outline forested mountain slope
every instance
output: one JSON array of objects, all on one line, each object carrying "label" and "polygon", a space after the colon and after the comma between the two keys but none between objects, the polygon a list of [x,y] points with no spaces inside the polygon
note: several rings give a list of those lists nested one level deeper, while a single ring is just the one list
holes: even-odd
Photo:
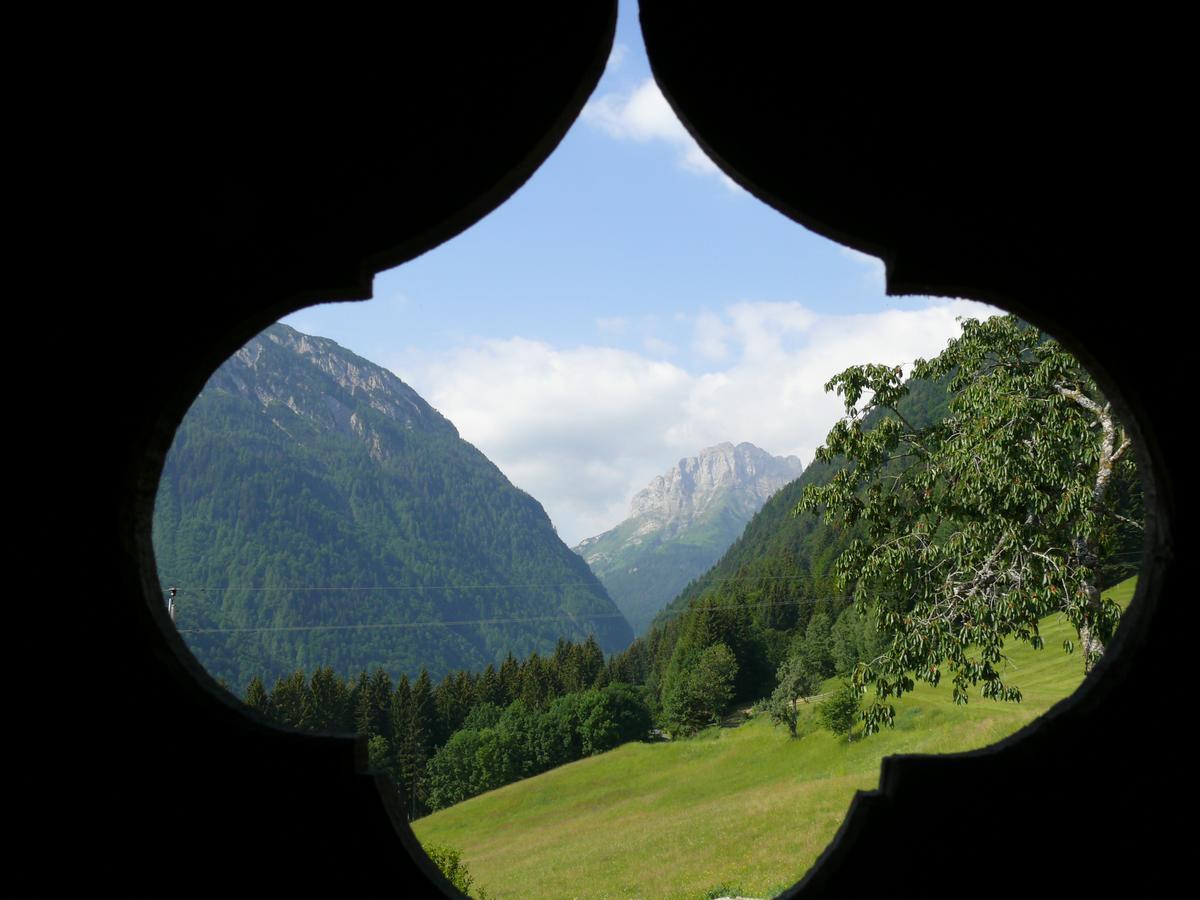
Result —
[{"label": "forested mountain slope", "polygon": [[[796,479],[779,491],[750,519],[743,532],[711,569],[688,585],[655,619],[657,625],[679,616],[694,601],[707,593],[740,591],[751,594],[759,617],[766,626],[778,629],[802,628],[814,603],[828,594],[831,565],[851,537],[828,525],[821,516],[792,516],[806,485],[828,483],[837,466],[815,461]],[[908,419],[918,425],[937,420],[945,414],[949,397],[943,384],[913,382],[902,409]]]},{"label": "forested mountain slope", "polygon": [[[849,596],[837,589],[832,577],[834,562],[851,541],[864,535],[857,526],[848,530],[827,522],[823,514],[792,515],[807,485],[825,485],[845,462],[839,459],[829,463],[813,462],[798,479],[776,493],[750,521],[739,538],[710,570],[687,586],[656,618],[649,632],[618,660],[634,674],[627,677],[658,684],[664,677],[679,640],[699,611],[729,611],[720,615],[748,618],[739,628],[750,628],[739,656],[739,693],[750,699],[770,691],[776,666],[786,657],[796,635],[804,634],[816,613],[824,613],[834,623],[849,604]],[[947,378],[936,382],[912,381],[898,409],[917,428],[945,418],[950,400]],[[1103,564],[1103,585],[1111,585],[1135,573],[1140,560],[1142,533],[1138,528],[1126,528],[1114,540],[1111,556]],[[1141,493],[1135,478],[1114,484],[1114,505],[1121,514],[1134,519],[1141,517]]]},{"label": "forested mountain slope", "polygon": [[452,669],[480,669],[512,653],[550,652],[560,636],[580,641],[593,632],[606,653],[623,649],[632,638],[631,630],[587,565],[558,538],[541,504],[517,488],[442,416],[392,373],[330,342],[274,324],[214,372],[177,432],[160,484],[152,533],[162,587],[179,586],[176,622],[191,648],[210,672],[240,687],[256,674],[267,680],[299,668],[331,665],[344,675],[381,666],[395,677],[427,667],[435,678]]}]

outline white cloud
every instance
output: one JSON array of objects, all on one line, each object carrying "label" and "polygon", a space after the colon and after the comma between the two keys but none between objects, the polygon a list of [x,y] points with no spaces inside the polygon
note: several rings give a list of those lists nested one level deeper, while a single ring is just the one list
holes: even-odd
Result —
[{"label": "white cloud", "polygon": [[668,356],[678,354],[678,347],[671,343],[653,336],[644,337],[642,344],[645,350],[657,356]]},{"label": "white cloud", "polygon": [[618,316],[602,318],[596,320],[597,329],[603,334],[610,335],[617,335],[624,334],[629,328],[630,323],[626,318]]},{"label": "white cloud", "polygon": [[681,144],[691,140],[683,125],[677,118],[654,81],[648,79],[628,93],[609,93],[587,103],[582,112],[582,119],[615,139],[643,141],[660,140]]},{"label": "white cloud", "polygon": [[921,308],[848,316],[821,315],[797,303],[742,302],[680,323],[692,330],[693,348],[723,363],[717,370],[695,375],[678,365],[632,351],[600,347],[559,348],[522,338],[478,341],[424,367],[411,382],[517,485],[541,501],[568,545],[611,528],[626,516],[631,495],[680,458],[722,441],[749,441],[775,454],[797,454],[807,463],[842,410],[839,400],[822,389],[831,376],[854,364],[876,361],[894,365],[937,354],[958,331],[957,317],[995,315],[991,308],[967,301],[934,301]]},{"label": "white cloud", "polygon": [[621,68],[630,51],[629,46],[623,43],[615,43],[611,51],[606,64],[606,71],[616,71]]},{"label": "white cloud", "polygon": [[648,79],[627,93],[612,92],[588,102],[581,113],[582,120],[616,140],[631,140],[644,143],[657,141],[667,143],[676,149],[678,166],[695,174],[719,176],[728,188],[737,191],[742,190],[718,168],[693,139],[673,111],[653,79]]},{"label": "white cloud", "polygon": [[882,260],[878,258],[843,245],[838,248],[842,255],[860,265],[863,271],[863,278],[882,293],[886,287],[886,267]]},{"label": "white cloud", "polygon": [[695,321],[692,345],[694,351],[705,359],[716,361],[723,360],[729,356],[727,341],[732,336],[732,330],[719,315],[708,312],[703,312],[697,316]]}]

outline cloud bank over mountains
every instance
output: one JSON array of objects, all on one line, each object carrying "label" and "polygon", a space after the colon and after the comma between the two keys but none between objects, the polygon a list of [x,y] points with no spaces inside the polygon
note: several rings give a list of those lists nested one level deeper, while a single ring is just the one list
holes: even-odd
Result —
[{"label": "cloud bank over mountains", "polygon": [[[854,315],[820,314],[796,302],[743,302],[678,320],[674,334],[637,335],[637,321],[598,320],[595,345],[563,347],[520,337],[469,339],[448,355],[407,361],[398,372],[518,485],[542,502],[567,545],[611,528],[628,514],[629,499],[655,475],[698,450],[725,441],[747,441],[776,455],[797,455],[807,464],[843,408],[838,398],[823,391],[830,377],[851,365],[872,362],[900,365],[937,354],[959,330],[958,316],[981,318],[998,313],[991,307],[965,300],[923,300],[920,307]],[[625,347],[608,346],[618,336]]]}]

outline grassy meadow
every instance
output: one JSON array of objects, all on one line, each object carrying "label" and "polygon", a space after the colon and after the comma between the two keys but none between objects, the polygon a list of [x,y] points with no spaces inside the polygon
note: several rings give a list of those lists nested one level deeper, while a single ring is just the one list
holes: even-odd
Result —
[{"label": "grassy meadow", "polygon": [[[471,799],[412,823],[420,842],[458,848],[476,883],[496,898],[701,898],[725,893],[767,898],[799,880],[834,836],[856,791],[877,788],[881,757],[899,753],[946,753],[982,748],[1018,730],[1075,690],[1082,681],[1083,655],[1063,652],[1063,639],[1078,640],[1071,626],[1058,616],[1043,621],[1044,650],[1010,646],[1009,680],[1025,694],[1020,705],[983,700],[976,694],[965,707],[952,704],[950,685],[920,685],[897,704],[896,728],[863,740],[846,741],[816,727],[812,706],[802,704],[800,736],[794,740],[762,714],[737,727],[712,728],[693,739],[655,744],[629,744]],[[1124,606],[1132,598],[1134,579],[1106,592]]]}]

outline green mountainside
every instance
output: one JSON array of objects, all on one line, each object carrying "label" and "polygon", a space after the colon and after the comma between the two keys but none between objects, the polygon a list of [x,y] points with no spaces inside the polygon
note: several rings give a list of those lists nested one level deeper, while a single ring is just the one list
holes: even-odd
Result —
[{"label": "green mountainside", "polygon": [[[778,492],[752,517],[739,536],[712,568],[686,586],[655,618],[654,624],[660,626],[682,615],[691,604],[706,594],[738,592],[749,595],[746,599],[756,607],[758,619],[768,627],[781,630],[802,629],[820,600],[827,600],[832,564],[854,535],[837,530],[821,517],[791,515],[808,484],[826,484],[836,470],[836,465],[814,462],[797,478]],[[944,384],[913,382],[901,408],[907,418],[918,427],[945,416],[949,398]]]},{"label": "green mountainside", "polygon": [[804,466],[797,457],[776,457],[748,443],[725,443],[702,450],[696,457],[684,458],[634,497],[630,517],[611,530],[582,542],[575,549],[596,573],[637,634],[645,632],[657,613],[696,577],[709,569],[738,537],[751,517],[775,492],[801,474]]},{"label": "green mountainside", "polygon": [[[854,539],[867,537],[861,524],[845,529],[816,514],[792,515],[807,485],[825,485],[845,462],[837,458],[829,463],[813,462],[801,476],[769,499],[719,561],[693,582],[657,615],[649,631],[618,657],[616,667],[626,678],[666,692],[674,659],[684,651],[701,648],[712,635],[710,618],[723,622],[718,631],[739,658],[737,697],[748,700],[767,695],[774,686],[776,669],[795,649],[797,640],[815,621],[824,629],[832,623],[835,632],[857,628],[857,640],[869,643],[880,636],[867,634],[861,618],[852,616],[839,623],[851,603],[848,593],[838,588],[832,576],[836,560]],[[947,379],[936,382],[913,381],[899,408],[905,418],[919,428],[945,417],[950,399]],[[1141,558],[1143,534],[1136,526],[1123,526],[1114,533],[1110,552],[1102,566],[1101,586],[1112,585],[1136,573]],[[1113,509],[1130,520],[1142,516],[1142,496],[1136,477],[1122,474],[1113,486]],[[686,644],[700,638],[700,646],[692,648]]]},{"label": "green mountainside", "polygon": [[[988,746],[1019,730],[1076,690],[1084,678],[1082,655],[1062,652],[1062,641],[1076,636],[1071,624],[1054,614],[1041,622],[1044,650],[1017,643],[1005,649],[1025,697],[1019,704],[988,700],[974,694],[966,706],[953,703],[949,686],[920,683],[897,703],[896,725],[864,740],[856,729],[850,742],[818,726],[815,703],[799,703],[800,721],[796,740],[761,713],[735,727],[714,727],[691,739],[656,743],[631,743],[494,790],[411,823],[421,844],[456,847],[478,884],[493,898],[628,897],[698,899],[719,896],[771,897],[801,879],[837,833],[856,791],[878,788],[881,758],[888,755],[957,753]],[[1124,608],[1132,599],[1136,578],[1106,592]],[[837,690],[834,678],[822,690]]]},{"label": "green mountainside", "polygon": [[255,674],[267,681],[298,669],[329,665],[344,675],[381,666],[394,677],[427,667],[434,679],[453,669],[479,670],[513,653],[552,652],[559,637],[580,641],[593,633],[606,653],[624,649],[633,637],[629,626],[585,563],[560,541],[540,503],[515,487],[441,415],[393,374],[326,340],[274,324],[217,369],[176,433],[160,482],[153,528],[155,554],[162,587],[178,586],[176,623],[192,651],[211,673],[241,687]]}]

